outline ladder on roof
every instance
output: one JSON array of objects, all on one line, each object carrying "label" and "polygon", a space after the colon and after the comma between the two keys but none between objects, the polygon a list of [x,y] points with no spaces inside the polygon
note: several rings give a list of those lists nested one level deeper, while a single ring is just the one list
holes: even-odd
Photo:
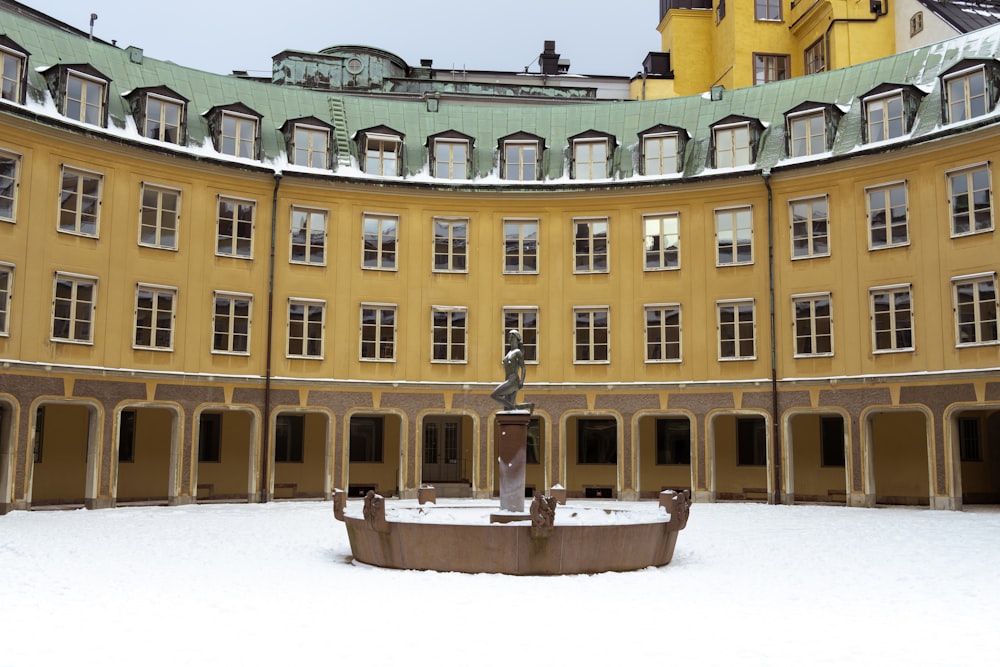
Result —
[{"label": "ladder on roof", "polygon": [[350,146],[347,125],[346,111],[341,97],[330,96],[328,99],[328,105],[331,121],[334,127],[334,135],[335,149],[338,165],[348,167],[351,165],[350,154]]}]

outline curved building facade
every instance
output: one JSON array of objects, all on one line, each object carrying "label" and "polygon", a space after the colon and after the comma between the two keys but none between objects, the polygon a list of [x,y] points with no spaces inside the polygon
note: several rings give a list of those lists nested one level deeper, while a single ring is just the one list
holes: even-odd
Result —
[{"label": "curved building facade", "polygon": [[[433,484],[441,495],[493,496],[497,491],[495,405],[488,395],[501,378],[506,329],[519,328],[526,344],[528,382],[521,399],[537,405],[530,432],[527,487],[541,492],[562,485],[572,497],[653,498],[664,488],[689,489],[695,500],[917,504],[945,510],[1000,500],[1000,344],[997,327],[998,242],[991,177],[1000,154],[998,28],[860,66],[732,91],[655,101],[607,102],[557,91],[473,88],[434,90],[430,83],[373,92],[291,84],[303,71],[275,67],[281,83],[205,74],[60,31],[19,15],[0,13],[3,95],[0,112],[0,511],[61,504],[107,507],[125,503],[329,497],[334,487],[414,498],[421,484]],[[339,76],[362,76],[371,60],[344,58]]]}]

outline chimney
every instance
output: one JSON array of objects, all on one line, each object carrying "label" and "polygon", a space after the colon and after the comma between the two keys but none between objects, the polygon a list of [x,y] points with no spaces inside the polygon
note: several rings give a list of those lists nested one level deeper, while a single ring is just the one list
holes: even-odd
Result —
[{"label": "chimney", "polygon": [[559,73],[559,66],[560,54],[555,52],[555,40],[545,40],[543,52],[539,55],[538,62],[542,74],[547,75],[555,75]]}]

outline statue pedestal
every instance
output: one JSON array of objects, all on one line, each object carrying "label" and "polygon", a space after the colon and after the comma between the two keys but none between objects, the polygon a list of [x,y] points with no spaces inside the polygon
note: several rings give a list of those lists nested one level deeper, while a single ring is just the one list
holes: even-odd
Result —
[{"label": "statue pedestal", "polygon": [[499,411],[497,418],[500,434],[498,448],[500,479],[500,511],[520,513],[525,513],[525,474],[527,431],[531,413],[525,410]]}]

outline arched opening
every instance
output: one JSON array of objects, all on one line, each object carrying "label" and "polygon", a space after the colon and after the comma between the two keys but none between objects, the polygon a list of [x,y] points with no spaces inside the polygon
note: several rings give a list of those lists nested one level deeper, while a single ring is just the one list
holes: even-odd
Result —
[{"label": "arched opening", "polygon": [[875,502],[879,504],[904,505],[930,505],[928,435],[927,417],[923,412],[915,410],[892,410],[869,415],[870,452],[874,486]]},{"label": "arched opening", "polygon": [[952,441],[958,450],[963,504],[1000,504],[1000,410],[974,409],[957,412],[952,421]]},{"label": "arched opening", "polygon": [[791,467],[791,480],[789,485],[794,491],[792,495],[795,502],[804,503],[830,503],[847,504],[847,448],[845,419],[838,413],[810,413],[792,414],[788,426]]},{"label": "arched opening", "polygon": [[437,497],[472,497],[472,469],[475,432],[475,424],[469,415],[449,414],[433,414],[424,416],[422,420],[421,473],[421,484],[429,484],[435,486]]},{"label": "arched opening", "polygon": [[618,493],[618,473],[620,436],[618,419],[611,414],[590,416],[571,416],[566,419],[566,479],[567,495],[571,497],[602,498],[616,498]]},{"label": "arched opening", "polygon": [[283,412],[276,415],[275,424],[273,463],[273,499],[324,498],[328,484],[328,467],[329,417],[323,412]]},{"label": "arched opening", "polygon": [[714,469],[714,497],[718,500],[766,501],[768,497],[769,462],[768,457],[768,430],[766,417],[751,413],[726,413],[715,415],[710,422],[710,455]]},{"label": "arched opening", "polygon": [[35,507],[59,505],[83,506],[86,500],[89,468],[94,465],[92,441],[95,437],[92,429],[97,423],[94,407],[85,403],[51,402],[36,406],[31,437],[32,455],[31,505]]},{"label": "arched opening", "polygon": [[197,490],[197,500],[208,502],[230,500],[250,501],[256,497],[254,481],[251,477],[254,438],[253,433],[254,416],[251,411],[238,409],[222,410],[206,409],[198,415],[197,441],[198,445]]},{"label": "arched opening", "polygon": [[7,513],[13,506],[13,480],[15,439],[14,434],[14,426],[17,416],[15,409],[15,404],[0,397],[0,515]]},{"label": "arched opening", "polygon": [[640,498],[657,498],[660,492],[667,489],[690,492],[692,488],[692,422],[686,415],[675,414],[673,415],[643,415],[638,420],[639,478],[639,490]]},{"label": "arched opening", "polygon": [[400,459],[402,433],[402,420],[399,415],[392,413],[356,413],[349,416],[348,489],[349,498],[363,496],[370,489],[386,497],[399,495]]},{"label": "arched opening", "polygon": [[116,504],[143,503],[167,503],[172,493],[170,486],[172,468],[175,464],[172,450],[177,434],[177,412],[171,408],[148,406],[137,406],[123,408],[118,414]]}]

